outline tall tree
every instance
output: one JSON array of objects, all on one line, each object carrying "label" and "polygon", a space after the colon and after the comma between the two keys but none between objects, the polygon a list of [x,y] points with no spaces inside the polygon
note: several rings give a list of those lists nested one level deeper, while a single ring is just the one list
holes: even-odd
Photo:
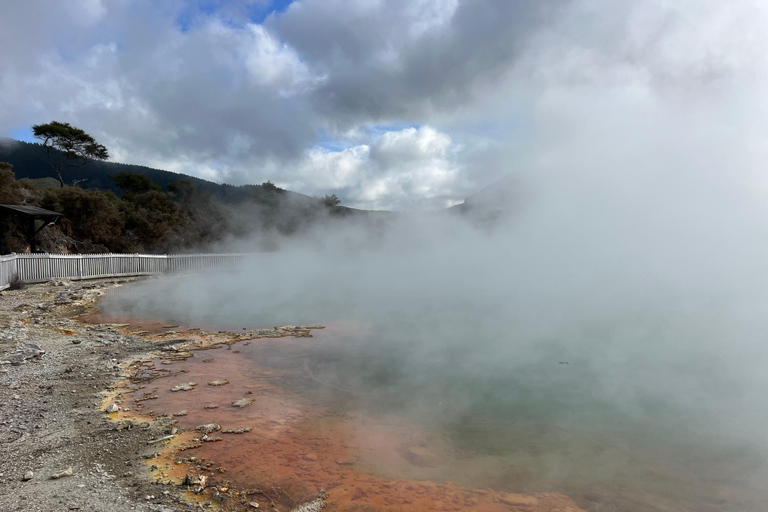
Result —
[{"label": "tall tree", "polygon": [[334,194],[330,195],[327,195],[322,198],[323,203],[328,207],[335,207],[339,205],[340,203],[340,199]]},{"label": "tall tree", "polygon": [[[94,138],[82,130],[67,123],[53,121],[46,124],[35,125],[32,127],[35,138],[41,141],[46,148],[48,163],[54,171],[62,187],[66,186],[62,173],[66,168],[81,167],[91,160],[107,160],[109,156],[106,147],[97,143]],[[51,149],[55,149],[63,153],[63,158],[51,153]]]}]

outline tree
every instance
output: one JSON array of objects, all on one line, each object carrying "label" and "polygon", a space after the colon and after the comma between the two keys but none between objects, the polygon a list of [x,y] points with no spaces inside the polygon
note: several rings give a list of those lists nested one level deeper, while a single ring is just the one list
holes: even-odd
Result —
[{"label": "tree", "polygon": [[[34,136],[42,142],[47,151],[47,159],[50,166],[55,172],[62,188],[66,185],[62,174],[65,169],[81,167],[91,160],[107,160],[109,156],[106,147],[97,143],[94,138],[80,129],[72,126],[68,123],[53,121],[51,123],[32,126]],[[58,158],[51,152],[52,148],[63,153],[63,158]]]},{"label": "tree", "polygon": [[284,192],[285,190],[277,186],[272,182],[269,180],[261,184],[264,189],[270,192]]},{"label": "tree", "polygon": [[6,162],[0,162],[0,204],[20,204],[23,199],[19,183],[15,180],[15,176],[13,172],[13,165]]},{"label": "tree", "polygon": [[151,191],[160,191],[161,187],[153,182],[147,175],[122,171],[115,175],[110,177],[118,187],[124,190],[126,195],[139,194]]},{"label": "tree", "polygon": [[189,203],[195,192],[195,185],[191,180],[183,179],[169,183],[166,187],[173,198],[182,203]]},{"label": "tree", "polygon": [[328,195],[324,196],[322,200],[324,204],[328,207],[335,207],[339,205],[340,203],[340,199],[334,194],[330,195]]}]

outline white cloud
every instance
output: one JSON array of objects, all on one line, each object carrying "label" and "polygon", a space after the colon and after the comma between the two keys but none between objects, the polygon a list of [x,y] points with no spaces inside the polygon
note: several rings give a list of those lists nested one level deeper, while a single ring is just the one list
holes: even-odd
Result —
[{"label": "white cloud", "polygon": [[428,209],[442,208],[455,204],[466,190],[457,156],[449,136],[431,127],[387,131],[368,144],[362,144],[340,151],[331,151],[317,147],[310,149],[295,167],[280,174],[281,183],[290,188],[304,190],[319,195],[327,191],[333,191],[341,196],[345,205],[368,209]]},{"label": "white cloud", "polygon": [[[31,0],[0,5],[0,47],[0,83],[0,130],[8,135],[23,126],[55,119],[71,122],[96,136],[119,159],[238,183],[272,181],[308,194],[336,193],[350,205],[380,208],[414,208],[449,205],[511,171],[534,179],[589,161],[595,183],[633,182],[655,169],[688,179],[701,154],[738,175],[730,183],[743,183],[748,176],[753,190],[768,190],[759,162],[766,160],[768,85],[768,6],[756,0],[685,0],[673,4],[655,0],[639,3],[569,0],[541,3],[453,0],[354,2],[350,0],[301,0],[259,26],[245,19],[235,3],[226,2],[227,12],[201,16],[184,31],[176,23],[185,2],[71,0],[51,3]],[[349,149],[331,152],[320,145],[326,136],[344,141]],[[373,138],[370,127],[420,125],[420,129],[396,129]]]}]

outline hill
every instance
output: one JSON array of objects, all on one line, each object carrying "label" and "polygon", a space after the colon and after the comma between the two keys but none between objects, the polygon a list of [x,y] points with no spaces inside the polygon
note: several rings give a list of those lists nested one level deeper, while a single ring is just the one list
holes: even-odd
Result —
[{"label": "hill", "polygon": [[[208,194],[218,201],[229,204],[242,202],[267,192],[262,185],[250,185],[236,186],[217,183],[191,176],[143,166],[112,162],[90,161],[84,167],[67,169],[66,176],[68,183],[79,182],[79,186],[87,190],[100,190],[120,193],[120,189],[110,177],[122,172],[145,175],[167,192],[169,184],[182,180],[190,180],[198,193]],[[16,178],[34,180],[53,177],[53,173],[48,163],[45,149],[41,144],[24,142],[6,138],[0,138],[0,160],[12,164]],[[287,191],[288,195],[295,196],[300,202],[302,198],[313,199],[305,195]],[[62,153],[52,149],[55,158],[62,158]]]},{"label": "hill", "polygon": [[[336,227],[344,219],[363,223],[364,232],[376,232],[388,216],[388,212],[369,212],[340,206],[334,202],[284,190],[268,182],[262,185],[231,186],[219,184],[189,176],[141,166],[91,161],[85,166],[68,170],[66,182],[78,181],[78,185],[61,187],[52,177],[43,146],[4,139],[0,144],[0,204],[36,206],[62,213],[65,217],[55,226],[39,226],[38,247],[48,252],[167,252],[220,250],[222,243],[244,243],[258,250],[273,250],[283,237],[304,233],[316,226]],[[31,248],[25,232],[26,220],[0,214],[0,252],[26,252]]]}]

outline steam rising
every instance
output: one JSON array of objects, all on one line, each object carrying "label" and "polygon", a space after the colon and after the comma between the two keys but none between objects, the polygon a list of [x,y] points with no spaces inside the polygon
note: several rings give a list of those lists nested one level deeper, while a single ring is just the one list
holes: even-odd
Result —
[{"label": "steam rising", "polygon": [[[360,390],[350,402],[374,413],[395,413],[447,428],[461,445],[491,456],[510,455],[514,467],[538,474],[517,485],[516,490],[554,490],[540,479],[551,479],[566,487],[581,477],[591,484],[615,481],[617,474],[628,474],[638,487],[643,485],[644,471],[656,471],[659,460],[667,460],[674,496],[685,501],[680,481],[716,479],[747,485],[764,481],[768,437],[768,349],[764,339],[768,331],[764,207],[746,190],[724,210],[710,200],[734,193],[734,185],[724,192],[699,183],[683,186],[688,170],[671,174],[661,187],[640,175],[631,190],[622,182],[576,165],[562,172],[524,178],[520,186],[527,191],[526,209],[488,225],[445,213],[394,216],[380,232],[364,224],[327,227],[300,240],[286,239],[279,253],[262,255],[233,273],[200,274],[153,281],[107,301],[108,312],[158,317],[177,322],[239,326],[348,322],[364,325],[370,333],[342,335],[338,351],[322,355],[314,374],[345,389]],[[545,462],[516,459],[509,453],[537,453]],[[673,162],[660,161],[656,168],[673,169]]]},{"label": "steam rising", "polygon": [[[279,252],[260,256],[239,270],[157,280],[127,289],[104,303],[108,311],[189,323],[238,327],[351,321],[368,331],[339,331],[339,346],[315,359],[315,376],[355,392],[346,405],[376,414],[393,413],[445,429],[457,444],[479,455],[451,477],[473,485],[493,485],[512,490],[573,490],[574,496],[597,484],[644,490],[671,510],[766,510],[748,499],[746,488],[764,489],[768,451],[768,262],[766,64],[765,2],[687,0],[674,3],[556,2],[543,11],[524,2],[435,2],[429,25],[415,24],[394,8],[303,0],[254,29],[250,22],[223,24],[214,19],[181,35],[164,16],[150,16],[161,29],[132,58],[118,59],[119,50],[97,53],[99,77],[89,78],[91,66],[56,66],[55,95],[67,94],[60,103],[98,127],[114,147],[154,165],[253,182],[271,179],[286,187],[315,194],[338,193],[346,205],[374,207],[453,200],[506,174],[516,187],[503,210],[512,213],[489,224],[446,212],[392,215],[380,223],[352,220],[328,222],[299,238],[281,239]],[[258,84],[238,78],[243,65],[206,57],[285,40],[279,53],[253,52],[295,69]],[[70,103],[83,82],[105,94],[124,82],[126,99],[97,105]],[[697,497],[717,495],[720,484],[734,486],[743,503],[694,502]],[[330,151],[314,139],[321,130],[350,144],[343,151]],[[410,142],[375,155],[383,131]],[[166,68],[166,53],[196,66],[176,75]],[[271,237],[214,249],[249,252]],[[121,23],[119,37],[134,41],[132,20]],[[46,80],[33,80],[35,94],[44,98]],[[22,115],[13,101],[6,124]],[[144,59],[159,48],[164,58]]]}]

